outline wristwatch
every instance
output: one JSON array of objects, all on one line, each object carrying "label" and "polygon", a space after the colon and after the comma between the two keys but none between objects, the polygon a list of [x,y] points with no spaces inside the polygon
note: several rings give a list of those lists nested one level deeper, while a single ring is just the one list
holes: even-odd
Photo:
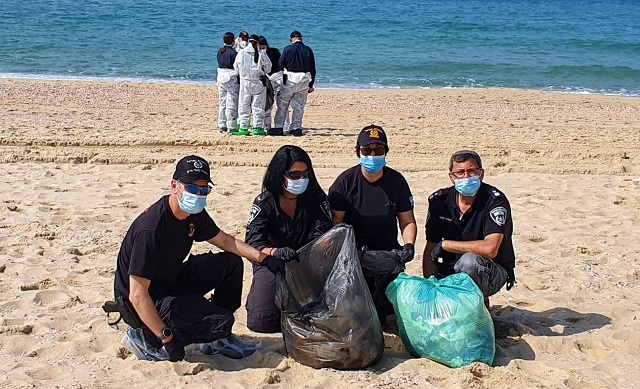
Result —
[{"label": "wristwatch", "polygon": [[166,327],[162,330],[161,336],[158,338],[162,341],[166,339],[171,338],[173,335],[172,331],[170,328]]}]

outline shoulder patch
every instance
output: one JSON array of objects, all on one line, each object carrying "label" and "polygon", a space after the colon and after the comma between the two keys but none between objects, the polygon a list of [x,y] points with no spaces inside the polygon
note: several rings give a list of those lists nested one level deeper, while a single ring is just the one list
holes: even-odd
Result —
[{"label": "shoulder patch", "polygon": [[493,221],[500,226],[504,225],[506,223],[507,211],[504,207],[495,207],[497,208],[493,208],[490,212],[490,216]]},{"label": "shoulder patch", "polygon": [[259,202],[261,202],[270,197],[271,196],[271,192],[265,190],[265,191],[261,193],[261,194],[257,196],[255,200]]},{"label": "shoulder patch", "polygon": [[330,205],[328,201],[326,199],[321,205],[321,207],[325,215],[327,216],[328,220],[332,221],[332,214]]},{"label": "shoulder patch", "polygon": [[250,211],[248,222],[250,225],[255,218],[261,211],[261,209],[258,205],[254,204],[253,204]]},{"label": "shoulder patch", "polygon": [[497,198],[503,196],[503,194],[498,190],[494,188],[490,188],[492,189],[489,189],[489,192],[493,198]]},{"label": "shoulder patch", "polygon": [[430,201],[443,195],[444,193],[443,189],[439,189],[439,190],[431,194],[428,199]]}]

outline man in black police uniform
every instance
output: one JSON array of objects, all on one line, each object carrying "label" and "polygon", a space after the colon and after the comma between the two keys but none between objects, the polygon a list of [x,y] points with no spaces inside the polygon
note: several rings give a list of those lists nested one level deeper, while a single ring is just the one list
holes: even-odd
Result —
[{"label": "man in black police uniform", "polygon": [[483,182],[484,173],[480,156],[472,150],[461,150],[452,155],[449,165],[449,177],[454,185],[437,191],[429,197],[429,210],[427,215],[426,232],[427,243],[423,256],[423,275],[427,277],[434,275],[441,277],[456,273],[464,272],[471,277],[483,293],[488,305],[488,297],[496,293],[506,284],[509,291],[515,282],[515,255],[512,241],[513,225],[510,205],[505,195],[496,188]]},{"label": "man in black police uniform", "polygon": [[[379,126],[371,125],[362,129],[358,137],[355,151],[361,163],[341,173],[329,189],[329,200],[332,210],[333,224],[344,222],[353,226],[356,242],[359,248],[365,247],[369,250],[395,251],[404,264],[414,258],[414,246],[417,233],[417,228],[413,208],[413,197],[406,179],[399,172],[386,166],[386,155],[389,149],[385,131]],[[393,309],[385,294],[387,285],[396,278],[398,274],[374,275],[364,271],[365,277],[372,295],[380,321],[384,324],[386,316],[393,313]],[[400,246],[397,240],[398,226],[405,246]]]},{"label": "man in black police uniform", "polygon": [[[210,170],[207,161],[193,154],[179,160],[171,183],[171,193],[164,196],[138,216],[126,234],[118,255],[114,286],[115,297],[125,297],[141,321],[146,342],[156,349],[165,348],[171,361],[184,359],[184,346],[193,343],[206,343],[225,338],[225,345],[237,346],[241,341],[230,334],[234,320],[234,313],[241,305],[243,266],[240,256],[263,264],[274,273],[284,271],[284,263],[281,259],[266,255],[220,230],[205,210],[207,196],[211,190]],[[225,251],[215,254],[189,255],[193,241],[206,241]],[[209,301],[203,295],[216,289]]]},{"label": "man in black police uniform", "polygon": [[290,103],[292,107],[292,115],[290,129],[290,134],[294,136],[302,136],[302,120],[307,99],[307,94],[314,91],[313,87],[316,76],[315,58],[312,49],[302,43],[302,34],[298,31],[293,31],[290,35],[290,40],[291,44],[284,49],[279,61],[279,69],[283,70],[283,84],[278,95],[276,100],[277,108],[274,127],[269,135],[282,135],[282,128],[284,126]]}]

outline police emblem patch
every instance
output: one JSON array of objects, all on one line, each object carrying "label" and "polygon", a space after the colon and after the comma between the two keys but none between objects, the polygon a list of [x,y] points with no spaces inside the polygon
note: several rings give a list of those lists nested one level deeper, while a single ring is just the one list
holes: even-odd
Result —
[{"label": "police emblem patch", "polygon": [[332,214],[329,202],[328,201],[324,201],[321,206],[323,211],[329,220],[332,220]]},{"label": "police emblem patch", "polygon": [[254,204],[253,204],[250,211],[248,222],[248,224],[252,224],[251,223],[259,213],[260,213],[261,209],[258,205]]},{"label": "police emblem patch", "polygon": [[506,223],[507,211],[504,207],[496,207],[490,211],[490,216],[493,221],[500,226],[504,225]]},{"label": "police emblem patch", "polygon": [[369,131],[369,136],[370,138],[374,138],[378,139],[380,138],[380,134],[378,130],[374,128],[374,129],[367,130]]}]

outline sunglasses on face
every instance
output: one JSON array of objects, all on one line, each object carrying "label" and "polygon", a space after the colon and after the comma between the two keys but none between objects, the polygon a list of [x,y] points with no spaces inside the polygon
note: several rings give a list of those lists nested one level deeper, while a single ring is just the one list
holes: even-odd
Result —
[{"label": "sunglasses on face", "polygon": [[373,155],[378,156],[385,155],[385,147],[383,146],[378,146],[374,148],[364,147],[360,147],[360,153],[365,156],[368,156]]},{"label": "sunglasses on face", "polygon": [[310,171],[307,170],[303,171],[289,171],[285,172],[285,176],[293,180],[297,180],[310,177],[309,176],[309,172]]},{"label": "sunglasses on face", "polygon": [[200,195],[207,195],[211,192],[212,188],[208,186],[206,186],[202,187],[194,184],[190,184],[182,183],[186,192],[193,194]]}]

